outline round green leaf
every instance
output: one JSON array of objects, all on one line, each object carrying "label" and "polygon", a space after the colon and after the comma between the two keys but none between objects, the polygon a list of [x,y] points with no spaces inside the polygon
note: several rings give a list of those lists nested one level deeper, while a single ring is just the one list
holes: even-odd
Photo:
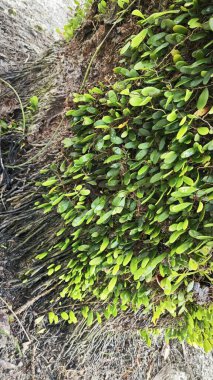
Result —
[{"label": "round green leaf", "polygon": [[209,128],[207,127],[199,127],[197,130],[200,135],[205,136],[205,135],[209,134]]},{"label": "round green leaf", "polygon": [[165,153],[160,157],[165,160],[163,161],[167,164],[169,164],[175,161],[178,156],[174,151],[170,151],[170,152]]},{"label": "round green leaf", "polygon": [[147,87],[143,88],[141,92],[143,96],[145,96],[148,97],[146,96],[154,97],[160,94],[161,92],[158,88],[154,87]]}]

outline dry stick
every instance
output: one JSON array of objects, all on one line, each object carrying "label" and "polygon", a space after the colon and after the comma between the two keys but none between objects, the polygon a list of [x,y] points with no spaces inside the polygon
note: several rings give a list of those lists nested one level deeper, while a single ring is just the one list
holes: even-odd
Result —
[{"label": "dry stick", "polygon": [[23,124],[23,134],[25,134],[26,130],[26,121],[23,105],[21,100],[17,92],[13,86],[8,82],[1,78],[0,77],[0,82],[1,82],[11,89],[13,91],[17,98],[19,102],[21,111],[22,112]]},{"label": "dry stick", "polygon": [[3,185],[4,183],[4,175],[6,172],[5,166],[4,165],[2,153],[1,140],[1,131],[2,133],[1,124],[0,126],[0,169],[2,169],[2,172],[0,180],[0,187],[2,184],[2,188],[0,198],[5,211],[7,210],[6,206],[4,202],[3,195],[5,188]]},{"label": "dry stick", "polygon": [[0,300],[6,305],[9,310],[13,315],[22,329],[26,336],[29,342],[31,342],[31,339],[23,325],[17,315],[6,301],[1,297],[0,296]]},{"label": "dry stick", "polygon": [[107,39],[109,35],[110,35],[112,31],[115,27],[117,23],[118,22],[115,22],[106,35],[95,51],[90,61],[84,77],[82,84],[80,88],[80,92],[82,90],[87,80],[93,63],[95,59],[101,48]]},{"label": "dry stick", "polygon": [[20,314],[25,311],[37,301],[41,298],[48,294],[53,290],[55,289],[56,285],[55,286],[43,292],[32,299],[31,299],[26,303],[17,309],[15,310],[16,314]]},{"label": "dry stick", "polygon": [[32,376],[32,380],[36,380],[35,365],[36,349],[35,345],[33,345],[32,352],[31,367]]},{"label": "dry stick", "polygon": [[64,116],[63,116],[61,121],[58,126],[55,130],[53,134],[50,139],[41,150],[30,159],[24,163],[17,165],[7,165],[8,168],[17,168],[22,167],[30,163],[34,162],[35,159],[41,156],[52,142],[54,142],[56,136],[57,138],[59,131],[59,130],[64,120]]},{"label": "dry stick", "polygon": [[[95,51],[90,61],[84,77],[82,84],[80,88],[80,92],[84,87],[84,86],[87,80],[93,63],[100,50],[111,33],[117,24],[121,21],[120,16],[114,23],[102,41],[98,46]],[[121,16],[123,16],[136,1],[137,0],[135,0],[131,2],[131,3],[125,10],[121,12]]]},{"label": "dry stick", "polygon": [[[0,178],[0,185],[2,184],[3,186],[4,178],[4,174],[6,171],[4,164],[2,155],[1,142],[1,124],[0,127],[0,169],[2,169],[2,178]],[[5,211],[7,210],[3,199],[4,187],[2,187],[1,196],[0,195],[1,201],[2,203],[5,210]]]}]

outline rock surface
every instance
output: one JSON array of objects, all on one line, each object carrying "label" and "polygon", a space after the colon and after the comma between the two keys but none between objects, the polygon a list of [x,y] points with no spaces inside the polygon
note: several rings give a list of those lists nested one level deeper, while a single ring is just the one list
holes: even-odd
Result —
[{"label": "rock surface", "polygon": [[0,74],[17,67],[19,68],[24,62],[33,60],[37,56],[49,47],[55,40],[59,40],[61,37],[56,30],[57,28],[62,29],[67,20],[69,13],[69,6],[72,6],[74,0],[36,0],[32,1],[26,0],[1,0],[0,5],[0,36],[1,40],[0,61]]}]

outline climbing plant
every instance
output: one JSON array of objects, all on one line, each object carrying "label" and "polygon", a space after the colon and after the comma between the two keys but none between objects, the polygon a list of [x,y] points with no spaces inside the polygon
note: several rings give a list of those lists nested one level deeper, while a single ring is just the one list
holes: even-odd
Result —
[{"label": "climbing plant", "polygon": [[[85,0],[82,5],[81,1],[75,0],[74,1],[74,7],[70,9],[72,13],[72,17],[70,18],[68,23],[64,26],[63,34],[64,38],[68,41],[73,37],[76,31],[82,24],[89,12],[94,1],[92,0]],[[128,0],[111,0],[107,2],[104,0],[101,0],[97,2],[98,15],[103,15],[108,14],[111,7],[118,6],[118,9],[124,9],[129,5],[130,1]],[[60,30],[57,31],[60,32]]]},{"label": "climbing plant", "polygon": [[[53,309],[49,313],[49,321],[56,324],[60,318],[74,324],[81,318],[85,318],[89,327],[96,320],[100,323],[103,318],[115,317],[121,311],[131,310],[146,315],[152,315],[152,327],[161,325],[166,317],[168,327],[164,329],[167,339],[175,337],[200,346],[209,351],[213,346],[213,323],[211,298],[212,286],[213,187],[212,164],[211,157],[213,148],[212,133],[212,59],[213,6],[205,0],[193,1],[176,0],[166,10],[146,16],[140,7],[131,12],[139,29],[137,34],[130,36],[121,50],[120,66],[114,69],[118,80],[108,88],[102,84],[92,88],[86,93],[73,95],[75,107],[67,112],[71,128],[70,137],[64,138],[64,160],[58,164],[50,165],[48,171],[43,171],[45,178],[41,184],[44,188],[44,202],[36,205],[47,213],[56,208],[64,227],[56,232],[61,241],[47,251],[38,254],[37,259],[45,263],[50,281],[59,284],[55,302],[71,299],[73,306],[58,313]],[[36,269],[31,271],[31,276],[37,273]],[[147,337],[145,329],[141,336]]]},{"label": "climbing plant", "polygon": [[88,11],[90,8],[92,4],[93,0],[86,0],[83,5],[77,0],[74,0],[74,6],[72,9],[70,6],[70,10],[72,14],[72,16],[69,20],[69,21],[64,27],[63,34],[65,39],[68,41],[72,38],[76,30],[79,28],[86,16]]}]

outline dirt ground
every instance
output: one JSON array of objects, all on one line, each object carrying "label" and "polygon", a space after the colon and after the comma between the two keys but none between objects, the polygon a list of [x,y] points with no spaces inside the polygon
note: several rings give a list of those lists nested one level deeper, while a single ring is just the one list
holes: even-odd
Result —
[{"label": "dirt ground", "polygon": [[[0,236],[0,264],[0,380],[7,380],[213,380],[213,354],[206,354],[201,350],[175,341],[166,346],[162,337],[154,338],[152,346],[148,347],[136,330],[127,324],[123,325],[118,317],[102,326],[96,325],[89,331],[83,323],[75,326],[60,325],[52,327],[48,325],[46,316],[39,318],[46,313],[41,313],[43,299],[39,297],[31,303],[31,292],[24,294],[25,290],[18,284],[16,273],[22,268],[13,266],[16,241],[12,236],[9,245],[12,249],[5,251],[5,236]],[[26,22],[14,16],[13,23],[17,29],[22,22],[20,33],[17,37],[20,44],[18,49],[16,38],[11,45],[11,35],[5,25],[0,27],[4,32],[4,38],[0,43],[0,47],[5,53],[0,65],[0,71],[17,69],[18,62],[24,65],[29,54],[29,61],[38,54],[36,49],[40,48],[39,55],[55,37],[49,37],[49,31],[41,38],[27,40],[32,18],[26,18]],[[75,84],[75,92],[83,78],[82,72],[85,68],[85,57],[92,52],[96,44],[104,35],[105,31],[102,25],[94,35],[90,32],[91,25],[85,25],[86,31],[91,37],[83,43],[80,59],[76,54],[73,71],[70,70],[71,64],[65,67],[63,73],[63,80],[68,77],[66,91],[71,90]],[[115,65],[109,54],[105,51],[102,58],[96,63],[91,81],[100,80],[100,75],[107,84],[113,79],[111,68]],[[36,137],[37,144],[42,137],[47,142],[57,125],[58,121],[57,117],[51,121],[52,115],[49,122],[43,122],[43,128]],[[59,56],[62,63],[72,55],[74,45],[69,45],[61,54],[55,56],[59,61]],[[18,12],[29,9],[29,2],[20,0],[13,0]],[[13,9],[13,3],[3,0],[0,5],[0,24],[3,19],[1,11],[5,11],[4,5]],[[117,44],[122,43],[126,33],[125,28],[117,31],[118,39],[112,43]],[[52,4],[52,0],[45,0],[43,4],[44,10],[43,14],[48,14],[48,10]],[[56,10],[49,20],[50,26],[49,30],[57,24]],[[58,70],[60,74],[53,84],[59,93],[57,85],[61,78],[60,64]],[[26,300],[21,310],[16,308],[20,299]],[[38,19],[40,14],[36,8],[40,0],[32,4]],[[27,48],[35,43],[35,50]],[[53,110],[57,116],[61,108]],[[4,219],[0,213],[0,220],[4,225]],[[113,51],[113,45],[109,44],[108,49]],[[19,251],[20,257],[26,253]],[[65,100],[62,96],[62,106]],[[16,56],[12,55],[13,48]],[[131,28],[131,24],[126,29]]]}]

